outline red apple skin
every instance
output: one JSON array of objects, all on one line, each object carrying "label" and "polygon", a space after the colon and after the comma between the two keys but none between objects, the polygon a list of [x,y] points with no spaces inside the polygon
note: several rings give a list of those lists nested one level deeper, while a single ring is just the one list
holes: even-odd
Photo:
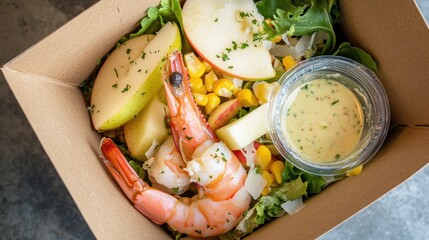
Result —
[{"label": "red apple skin", "polygon": [[210,115],[208,119],[208,123],[210,126],[214,131],[219,128],[222,127],[228,123],[239,111],[242,107],[238,99],[234,99],[227,101],[218,106]]},{"label": "red apple skin", "polygon": [[[245,166],[247,166],[247,160],[245,156],[242,151],[243,150],[234,150],[232,151],[239,161]],[[263,145],[257,142],[253,142],[255,150],[259,148],[258,147]],[[277,160],[279,160],[274,156],[272,154],[271,161],[273,162]]]}]

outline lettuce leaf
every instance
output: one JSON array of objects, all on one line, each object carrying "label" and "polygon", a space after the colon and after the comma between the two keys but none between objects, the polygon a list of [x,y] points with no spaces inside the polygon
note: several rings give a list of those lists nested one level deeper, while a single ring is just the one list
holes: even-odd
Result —
[{"label": "lettuce leaf", "polygon": [[336,55],[346,57],[356,61],[362,64],[372,70],[375,71],[377,70],[377,65],[373,58],[367,53],[363,50],[359,48],[355,47],[353,47],[347,42],[343,42],[333,54],[334,55]]},{"label": "lettuce leaf", "polygon": [[131,34],[127,37],[122,37],[119,43],[121,44],[127,40],[144,34],[149,34],[156,33],[167,22],[174,21],[178,24],[182,34],[182,52],[185,53],[191,51],[192,49],[190,45],[185,36],[183,26],[181,5],[179,0],[161,0],[159,6],[155,6],[148,8],[147,12],[147,16],[142,19],[140,23],[140,29],[136,32]]},{"label": "lettuce leaf", "polygon": [[314,175],[303,171],[297,168],[290,163],[286,161],[285,164],[285,168],[282,174],[283,180],[285,181],[289,181],[294,180],[300,178],[300,179],[308,184],[307,193],[310,194],[315,194],[320,192],[326,185],[326,178],[322,176]]},{"label": "lettuce leaf", "polygon": [[[301,1],[287,0],[282,1],[276,0],[263,0],[257,2],[256,5],[258,9],[258,12],[266,18],[273,18],[272,22],[278,35],[286,34],[289,36],[297,36],[310,35],[316,32],[322,31],[327,33],[327,40],[321,54],[331,54],[334,50],[336,39],[335,33],[333,28],[333,24],[338,22],[339,13],[336,0],[305,0]],[[272,33],[268,32],[268,36],[273,37]]]},{"label": "lettuce leaf", "polygon": [[296,179],[285,183],[281,186],[273,188],[269,195],[261,197],[253,208],[246,212],[243,219],[234,230],[227,233],[221,236],[221,239],[239,239],[244,236],[253,232],[256,228],[265,223],[273,218],[280,216],[284,211],[281,206],[281,204],[287,201],[291,201],[296,199],[304,195],[306,195],[307,183],[302,181],[300,177]]}]

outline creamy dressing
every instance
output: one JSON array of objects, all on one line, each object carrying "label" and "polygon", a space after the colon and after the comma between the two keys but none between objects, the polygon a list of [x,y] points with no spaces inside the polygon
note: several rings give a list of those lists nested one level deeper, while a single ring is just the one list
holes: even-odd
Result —
[{"label": "creamy dressing", "polygon": [[302,85],[297,88],[288,96],[284,105],[282,120],[282,127],[286,137],[294,149],[302,154],[307,160],[322,163],[334,162],[342,159],[352,152],[359,141],[363,130],[363,112],[361,104],[354,93],[344,85],[336,81],[327,79],[316,79]]}]

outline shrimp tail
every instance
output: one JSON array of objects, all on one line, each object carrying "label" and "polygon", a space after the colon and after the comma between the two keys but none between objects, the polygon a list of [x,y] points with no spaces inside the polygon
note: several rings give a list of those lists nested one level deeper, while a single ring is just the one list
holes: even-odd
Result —
[{"label": "shrimp tail", "polygon": [[[172,211],[177,203],[177,199],[165,193],[159,191],[151,187],[145,182],[143,181],[129,164],[124,155],[110,138],[102,138],[100,148],[103,156],[103,160],[109,171],[121,188],[125,194],[131,201],[136,209],[140,211],[144,215],[157,224],[162,224],[166,222]],[[154,206],[158,206],[155,209]]]},{"label": "shrimp tail", "polygon": [[163,74],[164,85],[166,92],[166,97],[169,109],[169,124],[171,128],[176,147],[181,153],[184,160],[189,162],[195,149],[207,140],[214,142],[218,141],[216,136],[208,124],[194,100],[189,84],[189,78],[188,73],[184,65],[182,54],[178,50],[169,55]]}]

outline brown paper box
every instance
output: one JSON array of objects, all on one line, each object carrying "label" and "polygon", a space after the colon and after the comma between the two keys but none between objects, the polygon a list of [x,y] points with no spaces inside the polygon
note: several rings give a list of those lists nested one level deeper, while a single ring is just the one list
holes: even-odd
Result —
[{"label": "brown paper box", "polygon": [[[98,145],[101,137],[93,130],[81,93],[77,86],[86,78],[95,66],[96,61],[112,47],[120,37],[134,28],[150,5],[156,5],[158,1],[121,0],[106,0],[98,3],[4,66],[2,71],[45,150],[95,236],[100,239],[164,239],[168,236],[160,227],[152,223],[136,211],[111,177],[98,157]],[[267,238],[274,239],[304,239],[315,238],[334,227],[402,182],[429,162],[429,30],[413,0],[396,1],[380,0],[339,0],[342,14],[341,23],[346,37],[354,45],[364,48],[377,60],[379,68],[377,74],[383,83],[390,99],[392,115],[392,128],[381,150],[366,166],[360,177],[349,178],[331,185],[321,193],[306,201],[306,207],[293,216],[285,216],[274,221],[247,237],[253,239]]]}]

